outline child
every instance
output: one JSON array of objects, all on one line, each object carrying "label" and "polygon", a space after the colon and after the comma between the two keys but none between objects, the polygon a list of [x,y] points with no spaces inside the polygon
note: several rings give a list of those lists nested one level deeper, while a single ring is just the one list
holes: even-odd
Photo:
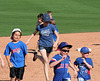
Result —
[{"label": "child", "polygon": [[39,13],[37,17],[38,19],[36,27],[39,25],[43,24],[43,20],[42,22],[43,18],[43,14],[41,12],[40,15]]},{"label": "child", "polygon": [[4,54],[8,63],[8,64],[10,71],[10,75],[11,81],[21,81],[23,78],[24,71],[24,67],[27,65],[26,61],[27,51],[27,47],[23,42],[18,39],[20,39],[22,34],[20,29],[19,28],[15,28],[12,32],[10,38],[13,40],[7,44]]},{"label": "child", "polygon": [[75,72],[75,79],[77,76],[77,72],[73,65],[71,64],[69,54],[68,56],[70,49],[71,47],[72,49],[72,45],[67,44],[69,43],[64,42],[60,43],[61,44],[57,47],[60,49],[60,54],[55,55],[51,60],[49,64],[49,65],[51,68],[54,67],[54,76],[53,81],[71,81],[71,77],[68,71],[68,67],[70,66]]},{"label": "child", "polygon": [[[33,35],[34,37],[39,30],[39,44],[38,42],[39,46],[39,50],[42,56],[41,56],[34,54],[34,58],[33,59],[34,61],[38,58],[41,60],[44,65],[44,70],[46,78],[47,81],[49,81],[48,70],[48,66],[49,62],[48,61],[49,55],[52,51],[52,47],[56,47],[59,40],[59,37],[57,31],[55,29],[54,25],[50,24],[50,16],[47,14],[43,14],[43,24],[42,25],[38,25],[38,26],[35,31],[26,42],[27,45],[28,43],[33,37]],[[57,41],[53,44],[53,34],[55,33],[57,37]]]},{"label": "child", "polygon": [[[56,23],[52,16],[52,12],[51,11],[47,11],[47,15],[48,13],[50,17],[50,23],[54,25],[57,32],[58,33],[60,32],[58,31]],[[55,42],[57,38],[55,34],[53,34],[53,39]]]},{"label": "child", "polygon": [[91,58],[88,58],[90,51],[90,49],[86,47],[82,47],[80,50],[81,55],[82,53],[82,57],[78,57],[75,61],[74,64],[75,67],[78,72],[78,78],[77,76],[78,80],[79,81],[87,81],[91,79],[90,75],[90,71],[93,67],[93,63]]},{"label": "child", "polygon": [[0,52],[0,57],[1,63],[1,67],[5,67],[3,66],[5,65],[3,59],[1,55],[1,54]]}]

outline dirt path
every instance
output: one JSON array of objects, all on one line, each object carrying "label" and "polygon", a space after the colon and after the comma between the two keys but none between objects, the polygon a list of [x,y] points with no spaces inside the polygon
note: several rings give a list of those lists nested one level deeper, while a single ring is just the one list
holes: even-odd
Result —
[{"label": "dirt path", "polygon": [[[94,65],[94,67],[92,71],[91,72],[91,77],[92,77],[91,81],[98,81],[100,80],[99,75],[100,77],[100,32],[96,32],[92,33],[76,33],[72,34],[74,33],[70,34],[60,34],[60,42],[68,42],[68,43],[73,45],[73,47],[70,52],[71,61],[74,62],[74,60],[78,57],[82,55],[80,53],[76,51],[76,48],[79,48],[84,46],[88,47],[92,49],[92,52],[89,57],[92,58]],[[41,62],[39,61],[41,60],[36,60],[36,62],[34,62],[32,61],[33,55],[31,52],[33,52],[32,50],[36,48],[36,44],[38,39],[38,36],[35,36],[30,42],[28,46],[28,67],[26,68],[23,81],[45,81],[44,71],[43,70],[43,66]],[[1,68],[0,66],[0,81],[4,80],[6,81],[10,79],[9,76],[9,69],[7,65],[7,62],[3,54],[5,48],[7,44],[7,43],[11,41],[9,37],[0,37],[0,54],[1,52],[4,59],[5,64],[6,64],[4,68]],[[53,69],[51,68],[49,68],[49,72],[50,80],[52,81],[53,75]],[[72,81],[76,81],[77,81],[76,79],[74,80],[73,75],[73,70],[71,69],[69,69],[69,71],[72,77]],[[28,36],[22,36],[21,40],[24,42],[30,37]],[[59,52],[52,52],[51,56],[50,54],[50,59],[56,54]]]}]

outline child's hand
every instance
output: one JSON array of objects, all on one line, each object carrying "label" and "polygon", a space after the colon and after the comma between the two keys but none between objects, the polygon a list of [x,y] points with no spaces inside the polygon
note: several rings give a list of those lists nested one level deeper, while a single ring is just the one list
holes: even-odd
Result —
[{"label": "child's hand", "polygon": [[82,58],[84,63],[86,63],[86,62],[85,58]]},{"label": "child's hand", "polygon": [[14,67],[14,66],[11,62],[9,63],[8,64],[9,68]]},{"label": "child's hand", "polygon": [[5,65],[3,61],[1,64],[1,67],[5,67],[3,66]]},{"label": "child's hand", "polygon": [[57,47],[57,43],[54,43],[53,47],[56,48]]},{"label": "child's hand", "polygon": [[28,45],[27,41],[25,44]]},{"label": "child's hand", "polygon": [[63,55],[62,58],[62,62],[66,57],[67,59],[67,55]]},{"label": "child's hand", "polygon": [[27,62],[25,62],[25,67],[27,67]]}]

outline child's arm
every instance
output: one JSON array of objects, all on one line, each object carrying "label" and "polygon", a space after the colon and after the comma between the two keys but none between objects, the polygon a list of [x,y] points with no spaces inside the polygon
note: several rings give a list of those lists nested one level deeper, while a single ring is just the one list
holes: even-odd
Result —
[{"label": "child's arm", "polygon": [[83,59],[83,61],[90,70],[92,69],[92,66],[85,61],[85,59]]},{"label": "child's arm", "polygon": [[50,69],[51,68],[55,66],[65,59],[66,57],[66,55],[65,55],[62,57],[63,58],[59,60],[54,62],[50,63],[49,67],[50,65]]},{"label": "child's arm", "polygon": [[9,68],[12,67],[13,67],[13,65],[10,61],[10,56],[5,56],[8,63]]},{"label": "child's arm", "polygon": [[57,38],[56,42],[54,43],[53,47],[57,47],[57,45],[59,41],[59,35],[56,30],[54,32]]},{"label": "child's arm", "polygon": [[5,64],[4,63],[3,59],[1,55],[1,52],[0,55],[1,65],[3,68]]},{"label": "child's arm", "polygon": [[25,44],[28,45],[29,41],[36,35],[37,31],[37,30],[33,33],[32,34],[28,40],[27,40]]},{"label": "child's arm", "polygon": [[79,69],[75,64],[74,66],[77,72],[79,71]]},{"label": "child's arm", "polygon": [[74,67],[70,61],[70,66],[74,71],[74,78],[77,78],[77,74],[78,76],[77,71]]},{"label": "child's arm", "polygon": [[25,68],[27,65],[27,53],[25,56]]}]

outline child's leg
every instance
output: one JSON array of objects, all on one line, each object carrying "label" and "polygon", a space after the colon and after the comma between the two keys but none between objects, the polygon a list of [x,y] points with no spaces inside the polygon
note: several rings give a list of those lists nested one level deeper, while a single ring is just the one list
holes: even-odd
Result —
[{"label": "child's leg", "polygon": [[21,81],[23,79],[24,71],[25,67],[19,67],[21,68],[16,68],[16,81]]},{"label": "child's leg", "polygon": [[15,78],[11,78],[10,81],[15,81]]},{"label": "child's leg", "polygon": [[10,81],[15,81],[16,73],[15,74],[15,69],[16,68],[12,67],[10,69],[10,79],[11,77]]},{"label": "child's leg", "polygon": [[44,62],[44,71],[46,78],[46,80],[49,80],[48,73],[48,63],[49,65],[48,60],[47,54],[45,49],[41,49],[43,50],[40,50],[40,52],[43,58]]},{"label": "child's leg", "polygon": [[15,81],[22,81],[20,79],[16,78]]}]

